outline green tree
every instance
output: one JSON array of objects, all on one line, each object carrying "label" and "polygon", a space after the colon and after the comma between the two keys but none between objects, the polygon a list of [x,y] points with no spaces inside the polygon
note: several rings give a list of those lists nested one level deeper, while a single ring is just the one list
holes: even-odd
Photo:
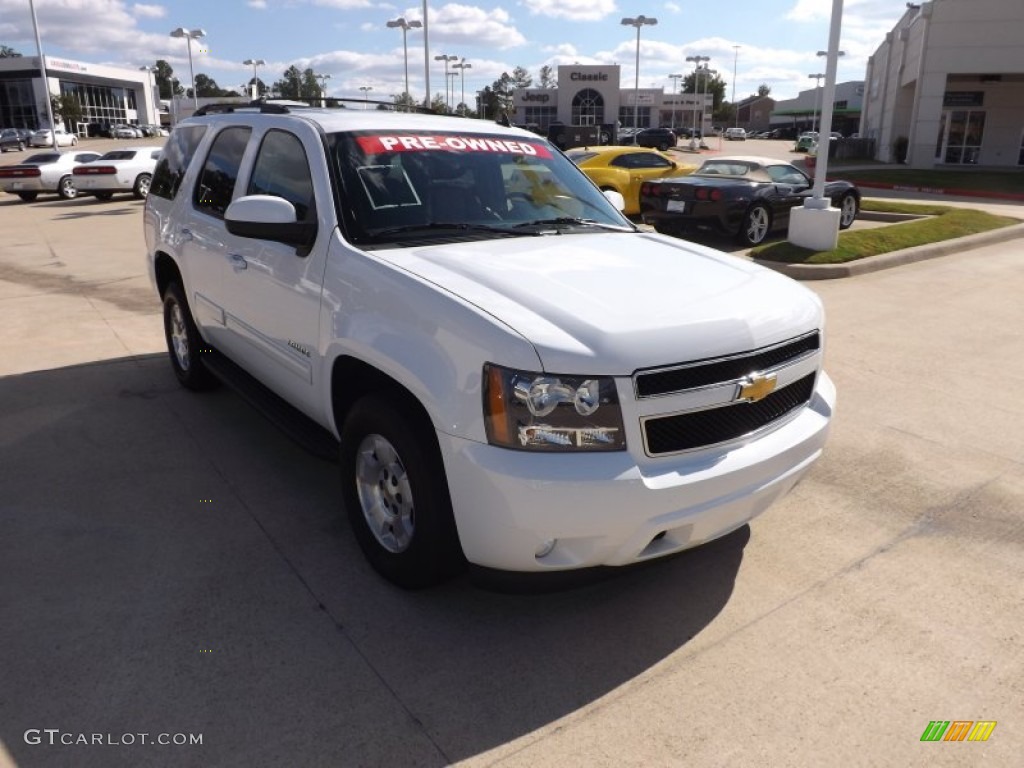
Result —
[{"label": "green tree", "polygon": [[448,109],[445,95],[441,93],[436,93],[430,103],[430,109],[437,114],[448,114]]},{"label": "green tree", "polygon": [[[719,75],[707,75],[702,69],[699,79],[700,93],[708,93],[712,95],[713,99],[713,110],[718,108],[722,104],[724,100],[727,84]],[[693,71],[684,77],[682,93],[697,93],[694,87],[695,81],[699,81],[697,76]]]},{"label": "green tree", "polygon": [[552,67],[548,65],[545,65],[541,67],[539,74],[539,87],[546,89],[550,89],[557,88],[557,76]]},{"label": "green tree", "polygon": [[[195,77],[195,85],[196,95],[201,98],[232,96],[239,95],[236,91],[221,88],[214,79],[203,73],[197,73]],[[189,94],[191,96],[191,88]]]},{"label": "green tree", "polygon": [[159,90],[160,98],[170,100],[173,95],[184,95],[184,89],[178,80],[174,78],[172,68],[166,60],[156,60],[155,69],[153,73],[155,82]]},{"label": "green tree", "polygon": [[255,81],[257,88],[257,94],[260,98],[268,94],[269,88],[260,78],[250,78],[246,85],[247,89],[247,93],[251,93],[253,84]]},{"label": "green tree", "polygon": [[762,83],[758,88],[757,95],[760,97],[764,97],[768,96],[771,92],[771,88],[766,83]]},{"label": "green tree", "polygon": [[0,58],[11,58],[22,57],[22,54],[14,49],[6,45],[0,45]]},{"label": "green tree", "polygon": [[305,100],[318,99],[323,97],[320,84],[312,68],[308,68],[302,72],[300,86],[300,98]]},{"label": "green tree", "polygon": [[272,86],[272,91],[277,94],[280,98],[296,100],[300,98],[303,78],[303,74],[296,66],[292,65],[282,74],[282,79],[275,82]]},{"label": "green tree", "polygon": [[533,79],[525,68],[520,66],[516,66],[513,71],[511,78],[514,89],[523,89],[530,88],[532,85]]},{"label": "green tree", "polygon": [[81,103],[75,94],[63,93],[61,95],[51,95],[51,107],[54,115],[55,121],[59,119],[63,121],[66,129],[71,132],[75,132],[77,123],[81,121],[84,115],[84,110]]},{"label": "green tree", "polygon": [[[499,119],[503,114],[512,112],[512,96],[513,90],[516,86],[513,77],[504,71],[501,76],[491,85],[487,103],[487,111],[492,118]],[[527,74],[527,83],[532,81]],[[517,67],[514,71],[522,69]]]},{"label": "green tree", "polygon": [[419,103],[407,92],[403,92],[394,96],[393,100],[396,107],[399,111],[405,111],[414,112]]}]

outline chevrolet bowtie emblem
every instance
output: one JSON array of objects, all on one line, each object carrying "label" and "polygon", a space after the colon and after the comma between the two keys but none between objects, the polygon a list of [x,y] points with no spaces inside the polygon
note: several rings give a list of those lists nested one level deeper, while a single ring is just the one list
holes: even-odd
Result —
[{"label": "chevrolet bowtie emblem", "polygon": [[760,400],[767,396],[775,390],[777,379],[775,374],[766,375],[758,374],[753,374],[740,383],[739,387],[739,391],[736,399],[751,402],[755,402]]}]

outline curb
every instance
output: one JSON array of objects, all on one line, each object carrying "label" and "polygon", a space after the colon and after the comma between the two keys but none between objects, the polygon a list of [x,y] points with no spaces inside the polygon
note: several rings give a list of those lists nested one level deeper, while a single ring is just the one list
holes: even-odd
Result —
[{"label": "curb", "polygon": [[[935,188],[857,180],[855,172],[843,175],[844,180],[852,182],[859,188],[882,189],[903,192],[930,194],[942,196],[951,196],[1013,201],[1020,202],[1024,201],[1024,194],[1016,193],[982,191],[971,189],[947,188]],[[833,181],[839,178],[828,174],[827,181]]]},{"label": "curb", "polygon": [[754,263],[800,280],[819,280],[845,278],[869,273],[961,252],[974,248],[1003,242],[1024,237],[1024,223],[937,243],[923,245],[842,264],[819,265],[801,264],[788,264],[756,259],[751,259]]}]

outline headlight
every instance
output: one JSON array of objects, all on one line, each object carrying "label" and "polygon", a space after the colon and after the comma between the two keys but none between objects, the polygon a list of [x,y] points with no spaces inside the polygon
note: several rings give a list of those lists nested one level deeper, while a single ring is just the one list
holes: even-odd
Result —
[{"label": "headlight", "polygon": [[512,370],[488,363],[483,368],[483,406],[488,443],[519,450],[578,452],[583,451],[617,451],[626,448],[622,416],[613,378],[570,376]]}]

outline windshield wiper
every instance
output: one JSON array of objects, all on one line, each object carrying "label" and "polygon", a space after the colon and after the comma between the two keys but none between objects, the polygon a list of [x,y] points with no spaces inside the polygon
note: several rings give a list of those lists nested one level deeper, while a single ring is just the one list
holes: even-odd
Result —
[{"label": "windshield wiper", "polygon": [[558,218],[539,219],[522,223],[515,225],[515,229],[533,227],[550,227],[557,231],[561,228],[574,226],[591,227],[618,232],[636,232],[635,228],[616,225],[600,222],[595,220],[576,217],[556,217]]},{"label": "windshield wiper", "polygon": [[534,235],[539,233],[518,232],[506,227],[502,227],[484,224],[477,224],[458,222],[430,222],[428,223],[404,225],[372,232],[370,237],[377,238],[421,232],[435,232],[445,230],[459,232],[480,232],[512,237]]}]

